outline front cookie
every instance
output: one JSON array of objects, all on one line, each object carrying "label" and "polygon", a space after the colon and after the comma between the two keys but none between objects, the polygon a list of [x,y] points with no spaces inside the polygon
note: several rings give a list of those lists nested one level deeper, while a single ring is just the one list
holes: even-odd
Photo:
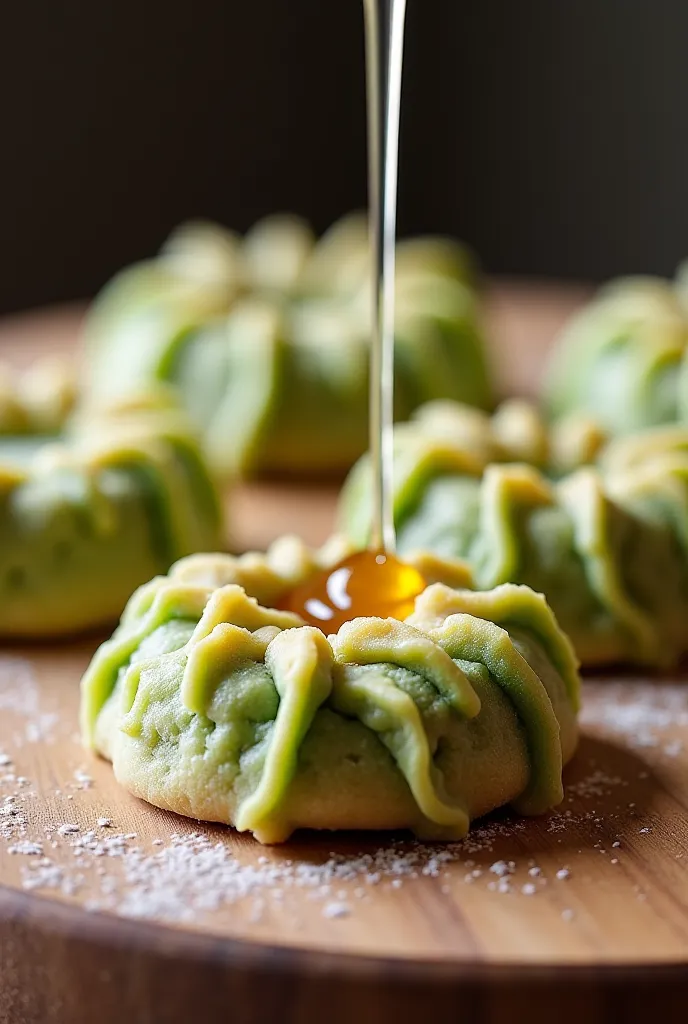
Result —
[{"label": "front cookie", "polygon": [[[508,802],[526,814],[543,812],[562,800],[561,767],[573,754],[577,739],[578,678],[574,654],[543,599],[524,587],[505,586],[480,594],[435,583],[426,588],[408,621],[359,617],[329,637],[292,614],[259,604],[268,594],[272,603],[315,569],[318,561],[298,541],[282,540],[265,556],[194,556],[134,594],[114,636],[99,649],[82,683],[82,728],[86,742],[112,761],[118,780],[130,791],[156,805],[195,818],[226,823],[251,832],[262,842],[282,842],[296,829],[410,829],[422,838],[458,838],[465,834],[472,819]],[[455,582],[457,567],[449,562],[446,574]]]}]

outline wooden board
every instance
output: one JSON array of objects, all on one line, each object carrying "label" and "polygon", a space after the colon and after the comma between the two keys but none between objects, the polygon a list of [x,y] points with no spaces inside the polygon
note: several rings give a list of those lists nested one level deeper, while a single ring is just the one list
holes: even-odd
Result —
[{"label": "wooden board", "polygon": [[[407,1021],[429,1010],[452,1021],[574,1020],[641,1020],[647,1013],[680,1014],[688,999],[688,687],[681,680],[607,679],[586,682],[583,742],[567,777],[563,807],[542,819],[524,821],[502,813],[481,824],[463,844],[424,846],[397,835],[301,835],[284,847],[266,849],[228,829],[200,825],[147,806],[119,790],[108,765],[84,753],[77,734],[78,680],[98,641],[92,638],[58,646],[12,647],[0,652],[0,1022],[178,1021],[191,1016],[238,1022]],[[283,530],[298,530],[314,543],[325,539],[332,521],[334,490],[261,484],[243,488],[231,501],[235,537],[242,547],[262,546]],[[550,331],[580,296],[513,288],[493,293],[491,310],[503,366],[513,366],[522,387],[535,381]],[[66,310],[61,319],[15,320],[0,332],[0,354],[42,350],[57,323],[66,343],[73,333],[76,312]]]}]

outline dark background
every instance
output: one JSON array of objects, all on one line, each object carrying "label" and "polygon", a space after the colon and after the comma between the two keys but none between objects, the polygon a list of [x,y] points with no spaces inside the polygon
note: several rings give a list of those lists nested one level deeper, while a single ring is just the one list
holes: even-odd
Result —
[{"label": "dark background", "polygon": [[[153,251],[172,224],[190,215],[211,216],[243,230],[264,212],[289,208],[309,216],[319,229],[365,200],[365,151],[362,0],[26,0],[3,7],[0,36],[0,167],[2,243],[0,310],[90,294],[122,263]],[[468,238],[492,272],[599,279],[628,270],[670,273],[688,249],[688,2],[674,0],[409,0],[400,215],[402,231],[443,230]]]}]

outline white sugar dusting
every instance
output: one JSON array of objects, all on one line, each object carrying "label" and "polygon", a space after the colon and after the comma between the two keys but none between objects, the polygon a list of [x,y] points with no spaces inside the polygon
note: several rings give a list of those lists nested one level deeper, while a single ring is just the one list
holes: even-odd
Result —
[{"label": "white sugar dusting", "polygon": [[43,852],[42,846],[38,843],[32,842],[27,840],[23,840],[8,847],[8,852],[10,855],[14,855],[18,854],[28,856],[42,856]]},{"label": "white sugar dusting", "polygon": [[[296,891],[306,890],[312,898],[323,901],[321,915],[336,920],[354,912],[350,897],[360,901],[379,886],[397,889],[407,880],[444,878],[453,863],[473,864],[466,857],[466,841],[438,847],[411,841],[400,841],[354,855],[334,852],[321,861],[262,855],[252,862],[240,857],[225,843],[200,832],[172,833],[167,843],[146,850],[133,833],[105,835],[94,830],[79,831],[69,822],[52,829],[60,841],[53,844],[70,851],[74,867],[62,857],[59,863],[27,847],[16,852],[34,853],[41,858],[28,860],[22,872],[22,885],[29,890],[52,890],[69,896],[86,885],[86,874],[89,869],[87,909],[112,912],[129,918],[192,922],[200,916],[248,899],[254,900],[253,917],[260,918],[265,910],[265,900],[280,905]],[[492,822],[477,828],[470,841],[470,850],[489,852],[495,843],[513,834],[510,824]],[[508,879],[516,870],[516,862],[494,862],[493,874],[500,876],[494,891],[501,893],[513,891]],[[472,881],[484,872],[476,868],[470,874]],[[532,883],[520,891],[529,896]],[[263,901],[257,910],[255,900]]]},{"label": "white sugar dusting", "polygon": [[[618,875],[628,847],[645,842],[652,826],[623,791],[632,781],[650,779],[649,772],[633,769],[628,778],[604,767],[603,756],[587,761],[579,754],[562,806],[535,823],[502,815],[478,824],[464,841],[442,845],[392,839],[375,849],[373,841],[361,840],[361,852],[326,852],[321,840],[305,854],[301,843],[257,853],[255,845],[228,841],[231,834],[215,827],[194,831],[186,824],[177,831],[147,839],[118,830],[106,807],[97,807],[94,780],[85,765],[72,769],[46,801],[40,801],[32,781],[21,773],[25,745],[52,740],[58,717],[41,708],[40,691],[29,663],[18,657],[0,659],[0,711],[19,721],[20,730],[4,735],[0,756],[0,838],[17,867],[25,890],[78,897],[87,910],[108,912],[130,918],[192,923],[237,904],[247,903],[248,921],[258,925],[274,912],[291,913],[308,898],[327,921],[344,921],[383,890],[393,894],[407,885],[436,886],[438,892],[461,898],[460,886],[479,887],[485,898],[514,900],[537,897],[546,890],[561,895],[574,891],[564,884],[577,873],[574,842],[600,854]],[[582,718],[587,730],[637,751],[671,759],[683,753],[683,740],[676,738],[676,727],[688,727],[688,694],[678,687],[631,684],[592,685]],[[575,919],[573,909],[555,909],[565,923]],[[647,896],[637,886],[630,896],[641,903]],[[542,851],[543,864],[534,860],[533,840]],[[351,836],[341,841],[351,851]]]},{"label": "white sugar dusting", "polygon": [[31,664],[24,658],[4,654],[0,659],[0,712],[9,712],[24,720],[23,736],[15,736],[15,741],[32,743],[52,741],[59,716],[56,712],[47,712],[41,707],[40,692]]},{"label": "white sugar dusting", "polygon": [[326,918],[333,919],[347,917],[351,912],[349,907],[346,903],[340,902],[327,903],[322,911],[322,915]]},{"label": "white sugar dusting", "polygon": [[25,810],[19,800],[19,796],[13,793],[3,797],[0,803],[0,839],[10,842],[20,839],[26,835],[28,823]]},{"label": "white sugar dusting", "polygon": [[628,785],[628,781],[616,775],[612,776],[597,767],[587,776],[576,782],[567,784],[567,796],[587,799],[606,796],[612,787]]},{"label": "white sugar dusting", "polygon": [[64,836],[76,833],[78,833],[80,830],[78,825],[70,823],[64,823],[58,826],[57,831],[59,834]]},{"label": "white sugar dusting", "polygon": [[73,774],[74,782],[74,787],[79,790],[83,790],[90,789],[94,784],[93,778],[86,772],[80,768],[75,770]]},{"label": "white sugar dusting", "polygon": [[688,687],[675,685],[625,682],[602,684],[589,688],[581,715],[581,723],[584,728],[603,731],[607,735],[621,738],[632,750],[655,750],[671,758],[677,757],[684,749],[683,741],[674,737],[669,738],[661,734],[670,729],[688,728]]}]

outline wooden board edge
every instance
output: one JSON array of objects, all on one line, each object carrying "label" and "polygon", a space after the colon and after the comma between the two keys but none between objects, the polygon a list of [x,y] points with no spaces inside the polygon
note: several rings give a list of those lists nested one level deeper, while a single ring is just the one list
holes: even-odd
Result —
[{"label": "wooden board edge", "polygon": [[[607,1024],[611,1005],[614,1021],[640,1021],[644,1015],[662,1013],[664,1023],[685,1014],[688,985],[688,961],[662,964],[519,966],[477,960],[459,965],[450,962],[380,958],[306,950],[212,936],[85,911],[47,898],[0,887],[0,1021],[10,1024],[76,1024],[177,1019],[202,1014],[206,1024],[232,1019],[233,1024],[284,1023],[327,1020],[327,1024],[415,1022],[429,1009],[449,1020],[475,1021],[503,1024],[520,1020],[519,1006],[529,1023],[585,1019],[586,1024]],[[365,1007],[375,1007],[370,1018]]]}]

